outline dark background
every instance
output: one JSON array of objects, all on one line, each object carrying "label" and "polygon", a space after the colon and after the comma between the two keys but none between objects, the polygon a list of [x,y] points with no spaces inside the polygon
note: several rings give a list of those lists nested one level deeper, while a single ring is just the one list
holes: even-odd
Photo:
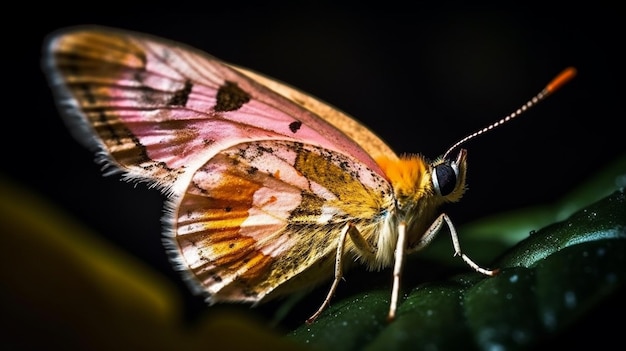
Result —
[{"label": "dark background", "polygon": [[421,153],[434,159],[460,138],[510,113],[539,91],[555,75],[568,66],[575,66],[580,73],[574,81],[520,118],[467,144],[469,163],[469,191],[461,202],[448,210],[458,225],[495,213],[556,201],[624,152],[622,87],[624,82],[621,25],[624,17],[615,9],[569,13],[532,10],[424,10],[415,13],[337,9],[296,8],[271,11],[265,9],[241,8],[211,12],[129,11],[115,15],[87,11],[36,20],[27,17],[22,28],[5,29],[10,49],[3,54],[5,73],[5,127],[2,140],[3,159],[0,175],[36,193],[103,237],[162,272],[189,294],[169,264],[161,243],[161,219],[164,196],[146,186],[122,183],[117,176],[103,178],[93,156],[70,136],[58,114],[40,68],[41,46],[45,34],[62,27],[81,24],[98,24],[144,32],[189,44],[224,60],[275,77],[336,106],[371,127],[399,153]]}]

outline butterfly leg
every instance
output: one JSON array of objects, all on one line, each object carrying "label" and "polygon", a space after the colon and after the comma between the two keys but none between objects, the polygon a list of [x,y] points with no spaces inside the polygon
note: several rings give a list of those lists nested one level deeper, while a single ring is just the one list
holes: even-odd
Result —
[{"label": "butterfly leg", "polygon": [[407,249],[407,254],[418,251],[428,245],[436,236],[443,226],[444,222],[447,224],[450,231],[452,241],[455,252],[455,256],[460,256],[465,262],[465,263],[478,272],[492,277],[498,273],[498,269],[492,270],[486,269],[481,267],[470,259],[469,257],[462,253],[456,230],[451,220],[447,214],[442,213],[430,226],[424,235],[416,245]]},{"label": "butterfly leg", "polygon": [[362,236],[356,227],[350,222],[342,231],[339,238],[336,252],[335,269],[334,279],[330,289],[325,299],[322,304],[312,316],[306,320],[307,324],[313,323],[328,306],[343,276],[343,266],[344,250],[346,238],[349,235],[352,240],[359,251],[363,251],[363,254],[368,255],[373,255],[373,248]]},{"label": "butterfly leg", "polygon": [[400,279],[402,271],[403,265],[404,257],[406,253],[405,245],[406,237],[406,226],[405,222],[400,222],[398,226],[398,237],[396,245],[395,254],[392,289],[390,307],[387,320],[391,321],[395,318],[400,290]]}]

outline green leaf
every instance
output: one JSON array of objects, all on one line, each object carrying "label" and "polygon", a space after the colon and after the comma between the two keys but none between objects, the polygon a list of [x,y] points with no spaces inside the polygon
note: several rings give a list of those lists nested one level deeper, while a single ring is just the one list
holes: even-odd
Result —
[{"label": "green leaf", "polygon": [[493,216],[480,219],[468,224],[463,227],[463,236],[475,239],[488,239],[510,247],[525,238],[529,232],[556,222],[563,221],[582,208],[607,196],[616,190],[626,187],[626,154],[624,154],[599,172],[590,179],[555,203],[542,204],[529,208],[508,213],[499,213]]},{"label": "green leaf", "polygon": [[[570,336],[574,347],[577,340],[587,338],[588,325],[584,325],[584,333],[578,332],[577,325],[601,308],[612,311],[604,305],[620,301],[619,293],[624,291],[626,279],[626,196],[621,189],[581,209],[579,200],[571,200],[580,209],[565,220],[551,224],[535,232],[501,255],[491,266],[502,269],[496,277],[486,277],[474,272],[454,275],[432,280],[428,283],[415,283],[410,277],[430,270],[426,267],[411,272],[410,264],[403,278],[405,288],[415,286],[399,305],[397,318],[391,323],[385,323],[389,300],[389,291],[376,290],[355,294],[339,301],[333,301],[330,308],[314,323],[297,328],[286,337],[321,350],[410,350],[423,349],[506,350],[532,349],[553,343],[562,347]],[[596,335],[596,346],[606,341],[606,335],[611,332],[610,323],[603,318],[597,318],[604,331]],[[624,173],[620,173],[626,163],[620,160],[617,175],[615,168],[609,169],[615,181],[609,186],[615,189]],[[593,192],[578,189],[578,193],[587,196]],[[348,276],[350,283],[356,278]]]}]

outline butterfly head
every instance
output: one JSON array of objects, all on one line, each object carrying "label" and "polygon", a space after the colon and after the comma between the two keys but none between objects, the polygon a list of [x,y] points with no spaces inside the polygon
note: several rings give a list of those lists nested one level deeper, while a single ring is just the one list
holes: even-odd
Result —
[{"label": "butterfly head", "polygon": [[466,150],[461,148],[455,158],[439,158],[433,162],[429,162],[419,155],[406,155],[394,160],[386,159],[377,160],[392,185],[397,208],[402,213],[420,212],[416,209],[425,207],[435,208],[445,202],[456,202],[461,198],[465,190],[466,166]]},{"label": "butterfly head", "polygon": [[441,158],[435,161],[431,165],[431,173],[430,173],[433,191],[435,195],[441,197],[444,201],[451,202],[459,201],[465,191],[466,169],[466,157],[467,153],[465,149],[460,149],[455,159],[445,158]]}]

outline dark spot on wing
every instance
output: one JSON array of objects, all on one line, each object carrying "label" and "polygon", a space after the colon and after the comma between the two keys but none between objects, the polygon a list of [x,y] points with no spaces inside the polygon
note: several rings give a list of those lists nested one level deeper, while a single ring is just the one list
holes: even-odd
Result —
[{"label": "dark spot on wing", "polygon": [[261,156],[264,153],[273,154],[274,152],[273,148],[271,147],[266,147],[262,145],[259,145],[258,148]]},{"label": "dark spot on wing", "polygon": [[249,168],[248,168],[247,172],[250,176],[251,175],[255,174],[258,170],[259,169],[255,167],[251,167]]},{"label": "dark spot on wing", "polygon": [[217,93],[216,100],[216,104],[213,109],[218,112],[222,112],[233,111],[237,110],[242,107],[245,103],[249,102],[251,98],[249,94],[237,86],[237,84],[232,82],[226,81],[225,84],[220,87]]},{"label": "dark spot on wing", "polygon": [[295,134],[301,127],[302,123],[301,121],[295,121],[289,124],[289,128],[291,131],[291,132]]},{"label": "dark spot on wing", "polygon": [[175,92],[171,98],[167,103],[168,106],[185,106],[188,100],[188,99],[193,87],[193,85],[190,81],[186,81],[184,87],[181,89]]}]

